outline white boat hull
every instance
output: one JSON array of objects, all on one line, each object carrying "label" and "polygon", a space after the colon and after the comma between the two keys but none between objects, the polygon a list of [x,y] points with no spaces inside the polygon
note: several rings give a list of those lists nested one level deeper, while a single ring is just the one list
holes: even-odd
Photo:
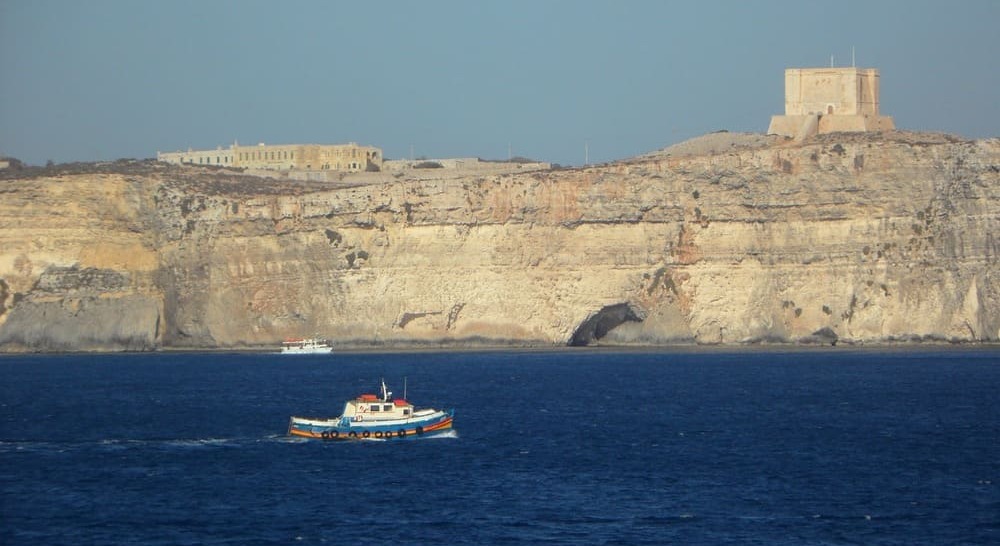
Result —
[{"label": "white boat hull", "polygon": [[300,355],[307,354],[331,354],[333,349],[330,347],[326,347],[324,348],[317,348],[295,349],[282,349],[281,354],[296,354]]}]

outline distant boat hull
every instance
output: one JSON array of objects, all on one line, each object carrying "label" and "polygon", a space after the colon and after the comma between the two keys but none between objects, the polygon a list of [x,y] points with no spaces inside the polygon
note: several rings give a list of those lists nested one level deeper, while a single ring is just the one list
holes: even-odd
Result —
[{"label": "distant boat hull", "polygon": [[437,435],[452,429],[454,409],[446,411],[435,411],[422,415],[415,415],[411,418],[394,420],[366,422],[342,417],[331,419],[317,419],[301,417],[291,417],[288,430],[289,435],[307,438],[327,440],[404,440]]},{"label": "distant boat hull", "polygon": [[313,348],[289,349],[282,349],[281,354],[291,354],[295,355],[312,354],[332,354],[333,348],[331,347],[317,347]]},{"label": "distant boat hull", "polygon": [[332,353],[333,349],[329,344],[324,341],[313,339],[294,339],[283,342],[281,349],[281,354],[303,355],[310,354],[328,354]]}]

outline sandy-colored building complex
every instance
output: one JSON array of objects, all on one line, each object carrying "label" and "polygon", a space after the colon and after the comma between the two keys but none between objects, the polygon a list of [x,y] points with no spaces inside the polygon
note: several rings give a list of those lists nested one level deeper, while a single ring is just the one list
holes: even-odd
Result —
[{"label": "sandy-colored building complex", "polygon": [[255,146],[242,146],[234,144],[228,148],[219,147],[215,150],[189,150],[185,152],[158,152],[157,159],[164,162],[178,164],[205,165],[251,169],[276,170],[328,170],[352,172],[381,170],[383,155],[381,149],[369,146],[361,146],[355,143],[335,145],[294,144],[284,145],[267,145],[262,143]]},{"label": "sandy-colored building complex", "polygon": [[768,130],[768,134],[777,134],[800,139],[816,134],[835,132],[889,131],[895,129],[892,118],[879,114],[879,73],[877,69],[848,67],[849,68],[794,68],[785,70],[785,114],[773,116]]}]

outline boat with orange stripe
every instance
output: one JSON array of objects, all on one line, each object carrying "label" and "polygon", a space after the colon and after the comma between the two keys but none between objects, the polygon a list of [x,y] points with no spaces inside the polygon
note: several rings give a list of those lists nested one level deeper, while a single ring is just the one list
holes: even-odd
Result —
[{"label": "boat with orange stripe", "polygon": [[347,401],[342,415],[335,418],[311,418],[294,416],[290,418],[288,434],[294,436],[327,440],[394,440],[411,439],[439,434],[452,429],[454,410],[418,409],[404,399],[393,399],[383,379],[381,383],[381,397],[371,394],[363,394],[352,400]]}]

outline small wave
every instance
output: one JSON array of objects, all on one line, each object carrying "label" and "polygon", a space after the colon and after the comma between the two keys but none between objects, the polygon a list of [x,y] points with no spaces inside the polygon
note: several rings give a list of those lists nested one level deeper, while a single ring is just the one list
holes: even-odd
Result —
[{"label": "small wave", "polygon": [[276,443],[289,444],[297,444],[308,443],[312,441],[311,439],[289,435],[271,435],[258,440],[260,442]]},{"label": "small wave", "polygon": [[175,439],[162,441],[163,445],[170,447],[194,448],[223,446],[231,444],[238,440],[234,438],[197,438],[193,439]]},{"label": "small wave", "polygon": [[180,438],[172,439],[168,438],[150,439],[108,438],[90,441],[69,442],[35,441],[0,442],[0,453],[33,452],[62,452],[94,449],[110,451],[120,451],[133,449],[156,448],[191,448],[218,447],[238,444],[248,439],[212,437],[208,438]]},{"label": "small wave", "polygon": [[35,451],[50,451],[55,450],[62,451],[66,450],[61,446],[56,448],[57,444],[49,442],[17,441],[11,442],[0,442],[0,453],[34,452]]}]

